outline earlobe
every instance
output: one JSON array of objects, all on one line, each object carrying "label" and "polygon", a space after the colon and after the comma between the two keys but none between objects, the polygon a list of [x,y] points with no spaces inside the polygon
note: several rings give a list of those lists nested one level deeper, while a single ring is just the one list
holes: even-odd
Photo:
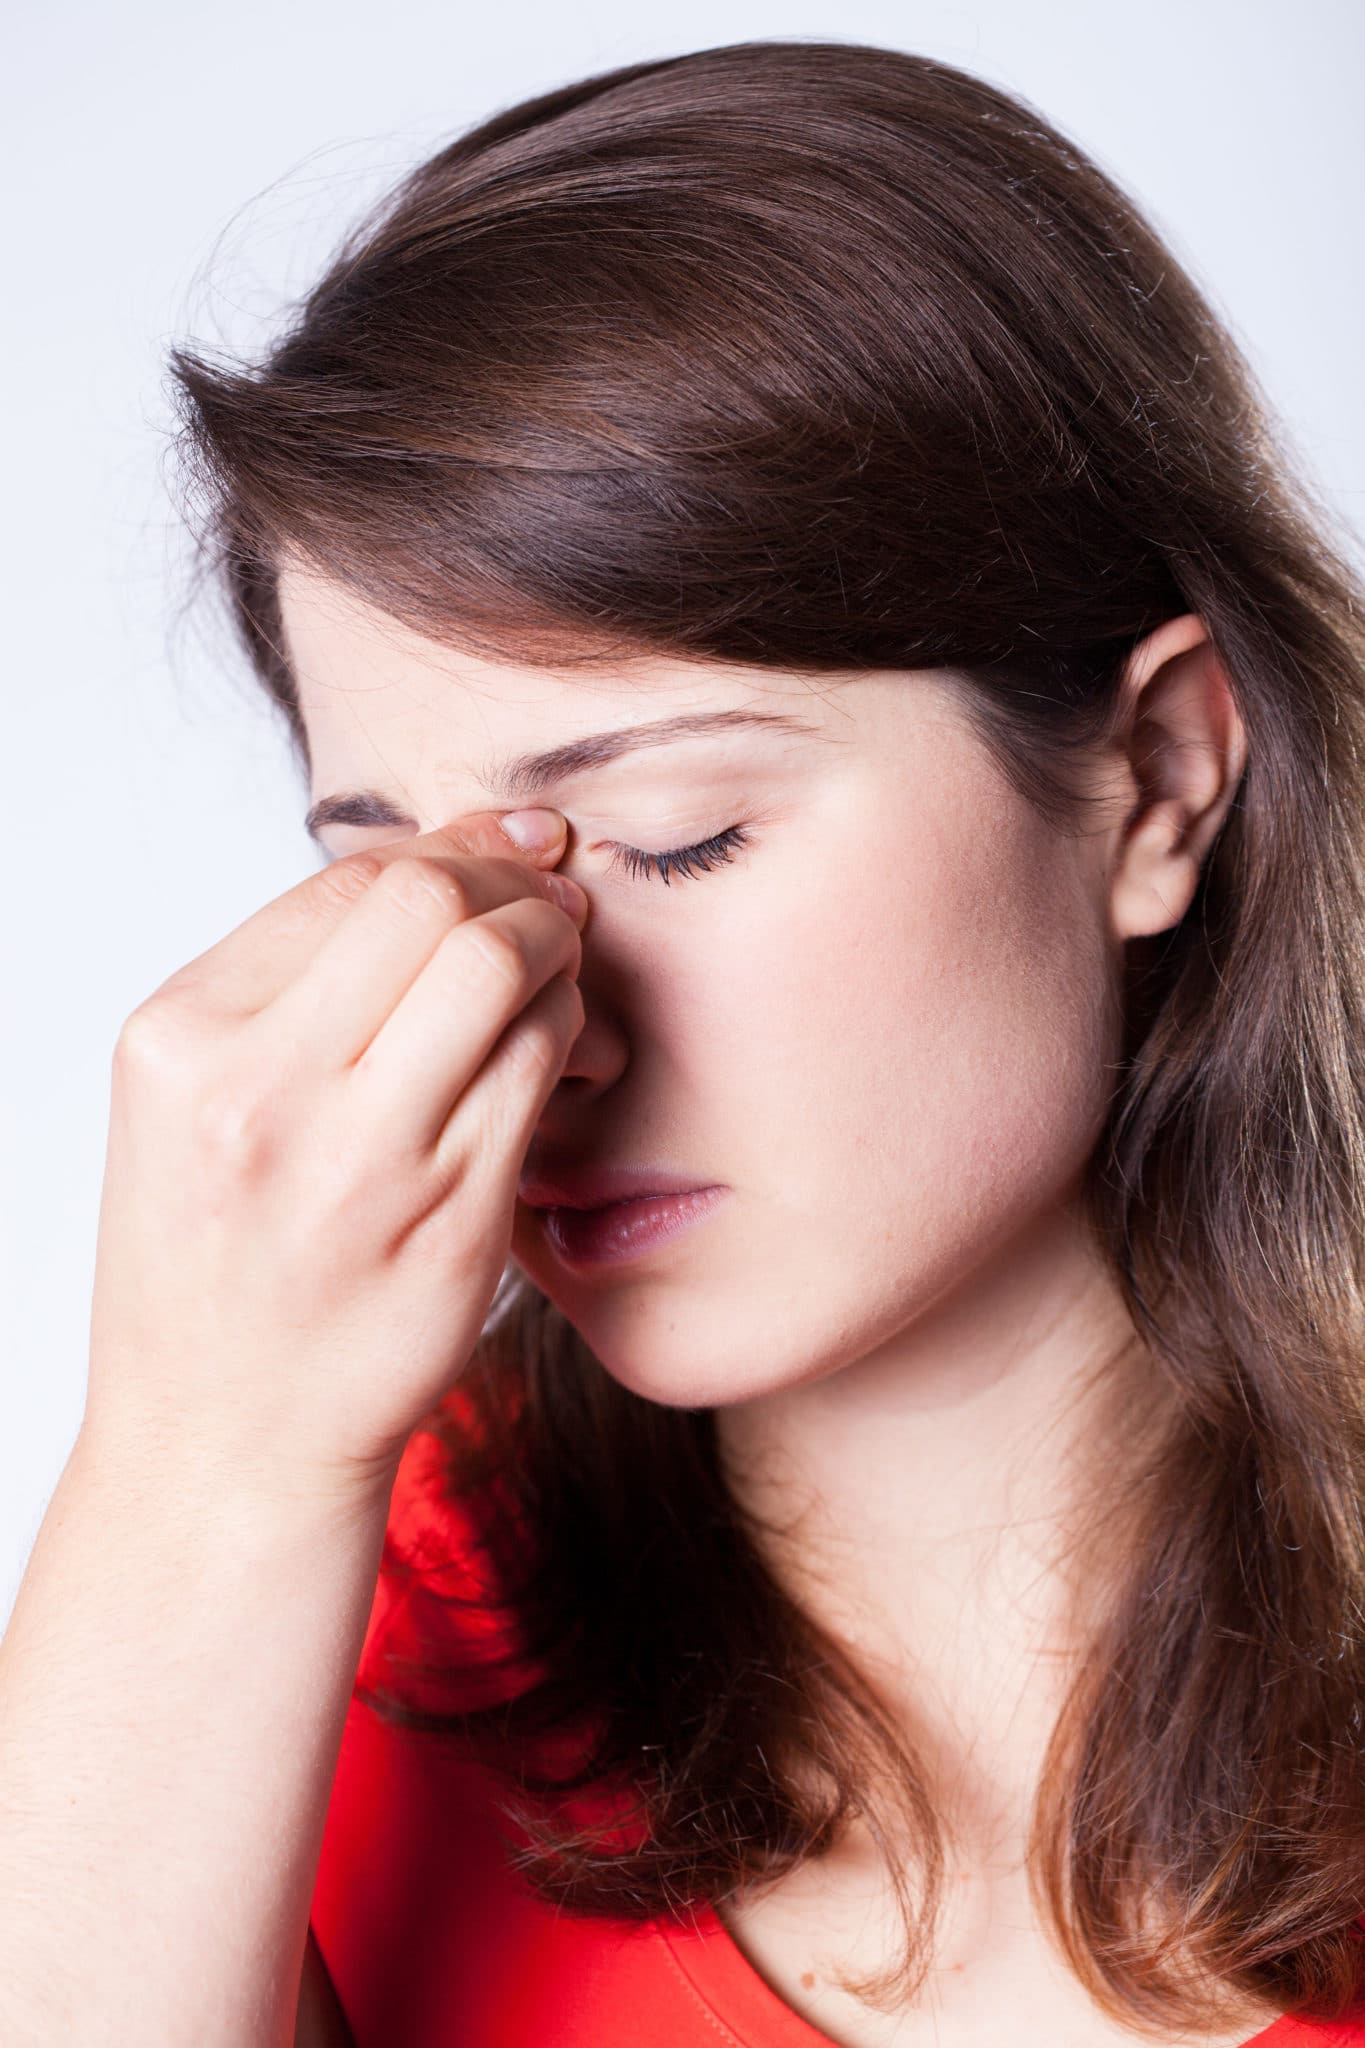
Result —
[{"label": "earlobe", "polygon": [[1154,806],[1145,811],[1130,830],[1120,854],[1120,865],[1111,887],[1111,910],[1114,935],[1120,939],[1151,935],[1173,928],[1183,919],[1197,887],[1200,865],[1184,844],[1184,831],[1179,815],[1168,806]]},{"label": "earlobe", "polygon": [[1202,867],[1224,823],[1245,767],[1247,748],[1245,733],[1228,677],[1202,619],[1192,613],[1167,621],[1146,637],[1133,652],[1122,686],[1129,708],[1124,728],[1117,741],[1139,798],[1120,828],[1111,883],[1111,918],[1115,936],[1122,939],[1161,932],[1179,924],[1193,899]]}]

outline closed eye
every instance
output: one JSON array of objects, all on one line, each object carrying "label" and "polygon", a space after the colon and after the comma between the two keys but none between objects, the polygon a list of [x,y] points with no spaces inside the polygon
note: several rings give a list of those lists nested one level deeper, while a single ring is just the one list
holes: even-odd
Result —
[{"label": "closed eye", "polygon": [[637,878],[651,878],[657,874],[669,885],[672,875],[687,876],[707,870],[732,859],[735,850],[747,843],[749,835],[743,826],[735,825],[706,840],[685,848],[656,853],[619,845],[610,866],[623,868]]}]

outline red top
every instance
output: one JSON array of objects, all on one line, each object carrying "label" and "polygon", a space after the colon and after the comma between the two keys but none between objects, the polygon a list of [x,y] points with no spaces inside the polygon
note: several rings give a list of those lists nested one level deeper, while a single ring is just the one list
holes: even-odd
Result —
[{"label": "red top", "polygon": [[[353,1697],[348,1711],[331,1795],[310,1922],[359,2048],[723,2048],[835,2048],[767,1986],[710,1908],[692,1922],[656,1921],[643,1926],[557,1912],[508,1867],[502,1848],[509,1826],[495,1807],[497,1788],[488,1768],[454,1755],[439,1739],[398,1729]],[[423,1433],[410,1440],[395,1484],[385,1550],[358,1675],[381,1683],[384,1656],[414,1654],[417,1644],[449,1643],[457,1619],[474,1689],[479,1648],[496,1624],[443,1606],[422,1589],[422,1569],[440,1564],[442,1585],[482,1586],[463,1511],[441,1496],[435,1441]],[[1365,2048],[1365,2004],[1353,2021],[1313,2024],[1283,2018],[1254,2036],[1255,2048]]]}]

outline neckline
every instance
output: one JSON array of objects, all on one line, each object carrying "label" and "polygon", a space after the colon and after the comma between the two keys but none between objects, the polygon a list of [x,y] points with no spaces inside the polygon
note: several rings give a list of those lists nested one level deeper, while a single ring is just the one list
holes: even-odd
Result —
[{"label": "neckline", "polygon": [[838,2044],[798,2013],[768,1984],[732,1936],[713,1905],[698,1909],[692,1921],[661,1920],[654,1924],[674,1962],[703,2006],[745,2048],[838,2048]]},{"label": "neckline", "polygon": [[[750,1961],[713,1907],[699,1908],[691,1921],[661,1920],[653,1923],[674,1964],[709,2015],[743,2048],[840,2048],[838,2044],[785,2002]],[[1245,2048],[1331,2048],[1358,2039],[1348,2017],[1334,2023],[1304,2021],[1282,2014],[1239,2046]]]}]

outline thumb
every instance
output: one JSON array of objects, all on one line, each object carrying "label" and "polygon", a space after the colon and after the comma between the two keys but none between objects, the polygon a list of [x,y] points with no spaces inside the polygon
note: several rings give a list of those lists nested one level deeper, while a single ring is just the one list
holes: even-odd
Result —
[{"label": "thumb", "polygon": [[448,852],[475,853],[506,857],[516,854],[535,865],[553,865],[563,851],[567,837],[567,822],[563,814],[546,807],[513,811],[468,812],[454,816],[424,834],[366,850],[369,858],[387,863],[391,859]]},{"label": "thumb", "polygon": [[531,808],[509,812],[488,814],[503,834],[522,851],[534,858],[561,851],[566,839],[567,825],[563,814],[549,808]]}]

